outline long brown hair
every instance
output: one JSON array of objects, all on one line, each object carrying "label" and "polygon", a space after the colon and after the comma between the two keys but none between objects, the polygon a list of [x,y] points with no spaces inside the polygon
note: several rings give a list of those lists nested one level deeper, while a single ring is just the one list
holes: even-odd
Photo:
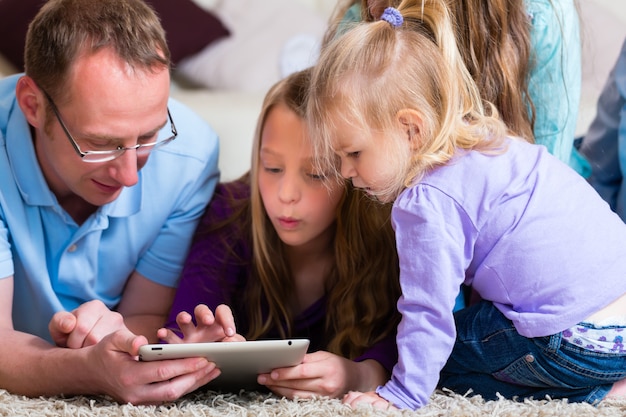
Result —
[{"label": "long brown hair", "polygon": [[[334,239],[333,240],[334,266],[325,280],[327,351],[353,359],[375,343],[395,332],[400,317],[395,305],[400,295],[399,268],[394,235],[390,222],[390,206],[384,206],[369,199],[360,191],[346,184],[344,195],[337,208]],[[259,155],[262,131],[269,112],[277,105],[284,105],[304,119],[307,93],[309,87],[311,71],[304,69],[275,84],[266,95],[258,121],[253,144],[251,172],[240,180],[250,183],[251,195],[247,202],[233,201],[237,212],[227,221],[249,226],[253,250],[252,270],[244,291],[242,303],[245,307],[249,325],[246,337],[251,340],[261,338],[276,328],[282,337],[290,337],[293,328],[294,314],[289,307],[295,293],[292,274],[286,261],[285,248],[268,217],[261,199],[258,183]]]},{"label": "long brown hair", "polygon": [[482,98],[494,104],[504,122],[513,132],[529,141],[534,142],[533,128],[535,117],[535,110],[528,89],[531,61],[531,43],[530,38],[531,22],[523,0],[448,0],[457,28],[456,34],[460,52],[467,67],[481,93]]}]

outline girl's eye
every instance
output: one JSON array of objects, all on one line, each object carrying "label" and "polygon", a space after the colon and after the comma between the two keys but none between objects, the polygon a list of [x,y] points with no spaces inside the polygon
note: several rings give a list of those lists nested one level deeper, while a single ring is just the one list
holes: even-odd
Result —
[{"label": "girl's eye", "polygon": [[281,169],[279,168],[267,167],[263,167],[264,171],[270,173],[280,173],[281,171]]},{"label": "girl's eye", "polygon": [[312,180],[319,181],[323,181],[326,179],[326,175],[322,174],[318,174],[310,173],[308,174],[307,174]]},{"label": "girl's eye", "polygon": [[358,158],[360,155],[360,151],[356,151],[354,152],[348,152],[347,155],[348,158]]}]

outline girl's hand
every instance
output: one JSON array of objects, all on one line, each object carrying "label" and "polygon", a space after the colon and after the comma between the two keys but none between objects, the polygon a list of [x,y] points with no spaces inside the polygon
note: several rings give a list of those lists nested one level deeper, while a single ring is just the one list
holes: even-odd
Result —
[{"label": "girl's hand", "polygon": [[374,391],[367,392],[363,392],[351,391],[344,396],[342,402],[349,405],[354,408],[360,405],[370,405],[377,409],[385,410],[394,409],[398,409],[394,405],[389,402],[381,397]]},{"label": "girl's hand", "polygon": [[171,330],[163,328],[159,329],[157,333],[158,337],[168,343],[216,342],[217,341],[244,341],[243,336],[237,334],[231,309],[226,305],[221,305],[217,307],[214,316],[208,306],[200,304],[194,308],[194,314],[197,325],[193,323],[191,315],[184,311],[179,313],[175,319],[183,335],[183,339]]},{"label": "girl's hand", "polygon": [[314,353],[307,354],[301,364],[293,367],[273,369],[269,374],[260,374],[257,379],[258,384],[267,386],[273,393],[290,398],[309,398],[315,396],[327,396],[337,399],[351,390],[372,390],[387,381],[387,374],[380,364],[372,359],[361,362],[355,362],[337,355],[324,351],[319,351]]}]

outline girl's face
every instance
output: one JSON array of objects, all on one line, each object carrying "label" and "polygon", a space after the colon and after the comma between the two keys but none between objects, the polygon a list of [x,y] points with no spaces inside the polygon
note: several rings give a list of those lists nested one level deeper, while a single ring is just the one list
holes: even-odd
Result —
[{"label": "girl's face", "polygon": [[306,127],[304,121],[284,105],[278,104],[270,110],[263,127],[259,157],[258,185],[265,209],[281,240],[286,244],[292,246],[303,246],[323,237],[335,220],[337,206],[343,194],[343,186],[332,181],[328,184],[324,180],[324,173],[316,171],[313,161],[313,151],[306,137]]},{"label": "girl's face", "polygon": [[[355,187],[364,189],[367,193],[383,202],[393,201],[394,197],[384,194],[391,184],[397,182],[398,172],[404,165],[399,158],[405,158],[405,152],[390,141],[395,139],[382,132],[372,134],[345,122],[336,121],[336,128],[334,136],[334,149],[341,161],[341,176],[350,179]],[[406,145],[408,151],[408,139]]]}]

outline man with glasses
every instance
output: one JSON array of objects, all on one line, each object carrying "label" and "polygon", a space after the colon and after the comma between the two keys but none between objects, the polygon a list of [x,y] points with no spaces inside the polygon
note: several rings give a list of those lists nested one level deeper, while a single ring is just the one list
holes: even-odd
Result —
[{"label": "man with glasses", "polygon": [[137,361],[138,346],[156,340],[156,330],[164,324],[195,227],[218,182],[218,140],[209,126],[181,104],[169,99],[170,57],[162,28],[154,12],[140,0],[51,0],[46,2],[28,30],[25,52],[25,73],[0,80],[0,370],[0,388],[29,396],[65,394],[106,394],[121,402],[152,403],[173,400],[201,386],[219,374],[215,365],[201,358],[146,363]]}]

